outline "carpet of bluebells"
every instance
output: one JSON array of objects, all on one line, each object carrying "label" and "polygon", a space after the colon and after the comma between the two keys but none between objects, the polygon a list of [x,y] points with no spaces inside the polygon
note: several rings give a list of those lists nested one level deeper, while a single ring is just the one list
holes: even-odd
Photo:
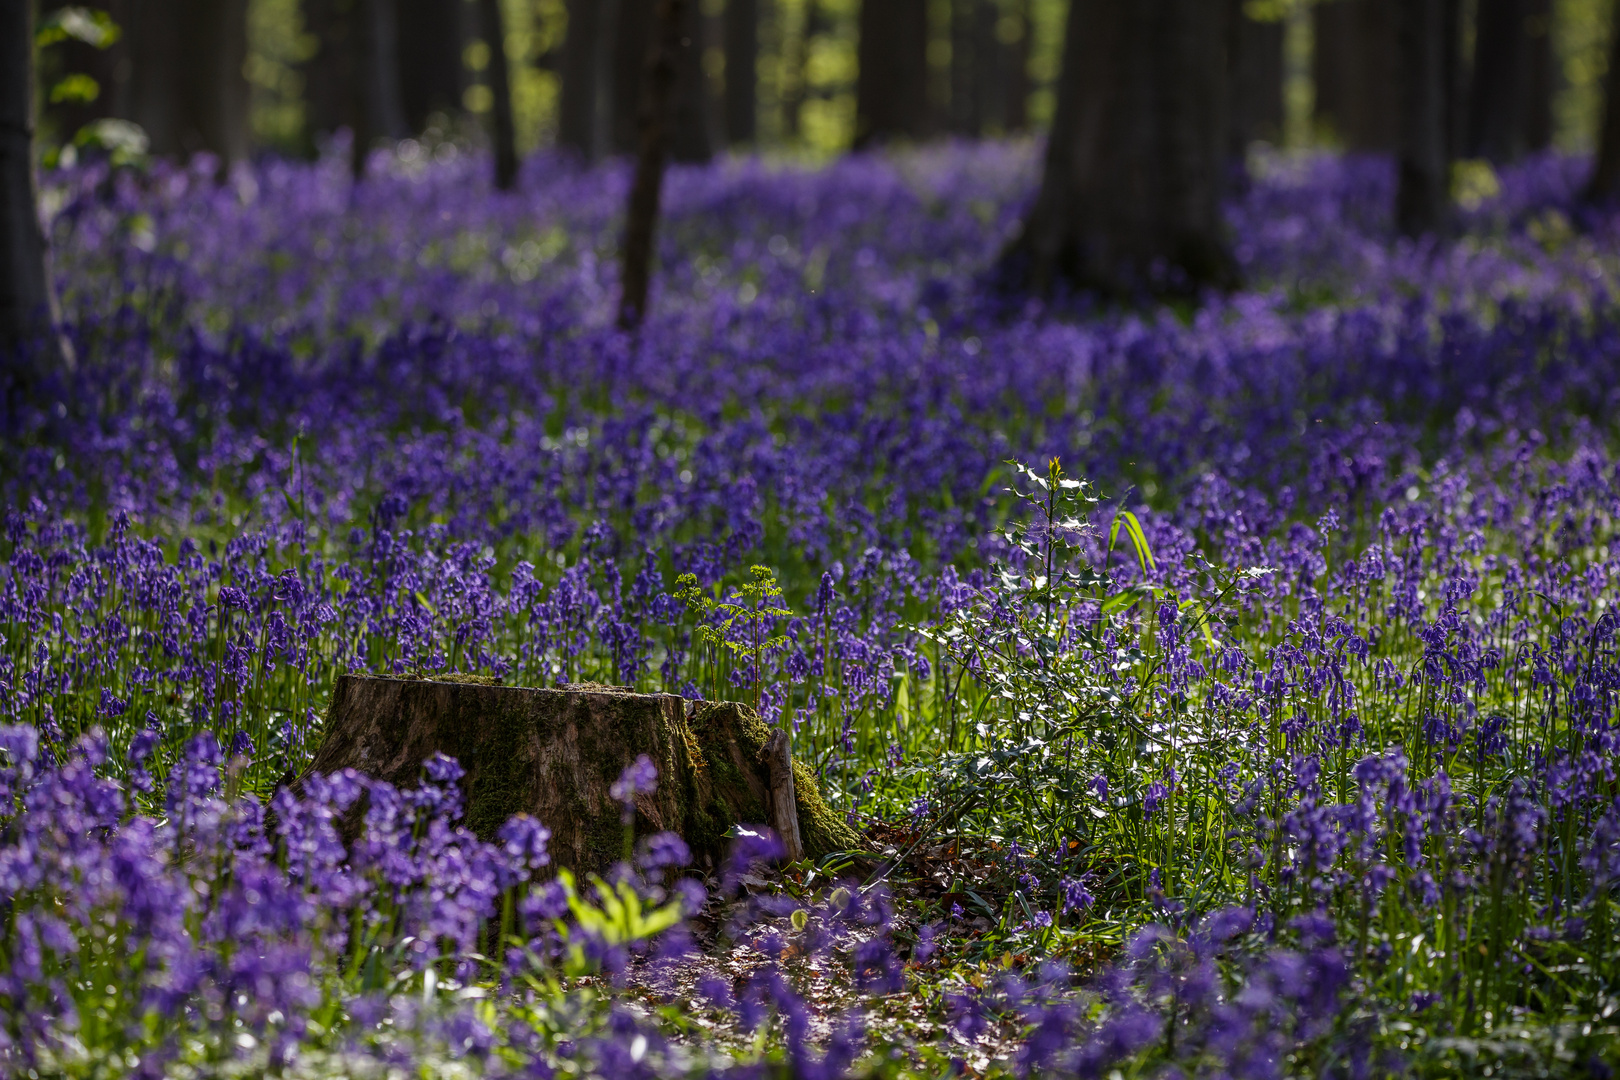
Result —
[{"label": "carpet of bluebells", "polygon": [[[1007,296],[989,273],[1034,190],[1035,146],[953,144],[808,168],[741,160],[670,173],[653,310],[638,337],[612,326],[626,171],[536,155],[513,195],[492,192],[475,154],[407,143],[354,185],[343,159],[238,168],[81,169],[45,178],[53,247],[78,363],[6,390],[0,468],[0,1074],[23,1076],[1342,1076],[1609,1076],[1620,1064],[1620,528],[1620,219],[1578,205],[1586,161],[1548,156],[1505,171],[1468,198],[1454,236],[1415,243],[1393,237],[1388,161],[1258,156],[1228,206],[1245,292],[1170,307]],[[626,861],[604,880],[551,866],[544,823],[520,816],[483,838],[464,828],[455,761],[432,759],[409,791],[347,773],[288,788],[311,759],[335,677],[346,672],[491,675],[516,686],[599,682],[758,705],[869,846],[788,866],[769,830],[741,826],[724,869],[700,876],[678,836],[626,836]],[[641,763],[615,789],[626,805],[659,779]]]}]

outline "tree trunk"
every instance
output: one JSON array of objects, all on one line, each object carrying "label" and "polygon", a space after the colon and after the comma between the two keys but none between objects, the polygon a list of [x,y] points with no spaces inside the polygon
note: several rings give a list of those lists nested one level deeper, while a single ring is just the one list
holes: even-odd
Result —
[{"label": "tree trunk", "polygon": [[489,83],[492,94],[493,147],[494,151],[494,183],[497,190],[509,191],[515,186],[519,163],[516,149],[510,78],[505,43],[505,28],[499,0],[478,0],[483,33],[489,49]]},{"label": "tree trunk", "polygon": [[15,352],[30,342],[44,339],[59,319],[48,269],[46,244],[40,227],[33,166],[34,106],[34,0],[0,0],[0,249],[0,370],[21,371]]},{"label": "tree trunk", "polygon": [[863,0],[860,8],[857,65],[855,148],[860,149],[894,139],[921,139],[928,135],[927,0]]},{"label": "tree trunk", "polygon": [[1437,231],[1443,226],[1446,203],[1447,160],[1445,156],[1443,34],[1442,0],[1405,0],[1400,6],[1399,37],[1401,69],[1401,136],[1396,207],[1397,226],[1404,235],[1414,236]]},{"label": "tree trunk", "polygon": [[1445,153],[1448,161],[1462,157],[1466,140],[1469,91],[1469,70],[1463,47],[1464,0],[1442,0],[1442,49],[1443,83],[1445,98]]},{"label": "tree trunk", "polygon": [[1319,123],[1337,136],[1348,150],[1359,152],[1389,152],[1397,149],[1399,138],[1397,13],[1407,0],[1333,0],[1313,7],[1315,51],[1313,58],[1313,73],[1316,86],[1316,117]]},{"label": "tree trunk", "polygon": [[[1620,201],[1620,32],[1612,32],[1611,36],[1607,83],[1604,98],[1604,112],[1595,167],[1585,193],[1587,201],[1599,204],[1610,204]],[[1620,26],[1620,17],[1615,20]]]},{"label": "tree trunk", "polygon": [[1203,286],[1229,287],[1236,283],[1236,270],[1223,241],[1218,199],[1225,151],[1227,4],[1196,0],[1072,0],[1055,110],[1040,192],[1020,235],[1003,256],[1000,275],[1007,285],[1043,293],[1059,278],[1115,296],[1194,291]]},{"label": "tree trunk", "polygon": [[735,146],[751,145],[756,140],[757,108],[758,0],[727,0],[724,15],[724,113],[727,142]]},{"label": "tree trunk", "polygon": [[460,10],[461,0],[395,0],[400,80],[400,102],[406,130],[412,133],[422,132],[435,114],[452,115],[460,111],[465,84],[463,57],[463,27]]},{"label": "tree trunk", "polygon": [[[423,761],[438,752],[457,759],[465,773],[460,781],[468,829],[488,841],[513,814],[528,813],[552,830],[549,848],[557,864],[579,871],[605,871],[624,856],[622,805],[610,793],[615,780],[642,754],[658,768],[656,791],[634,795],[632,829],[637,837],[668,830],[682,834],[701,865],[717,866],[734,824],[768,823],[797,832],[803,853],[816,857],[858,846],[858,836],[823,802],[813,773],[788,757],[785,732],[771,733],[745,705],[687,701],[672,695],[642,695],[611,687],[589,686],[559,690],[513,688],[472,681],[411,680],[344,675],[335,687],[319,752],[293,790],[302,792],[311,777],[349,768],[404,789],[419,786]],[[344,823],[351,835],[358,830],[358,817]]]},{"label": "tree trunk", "polygon": [[246,0],[137,0],[130,4],[129,46],[132,69],[129,117],[146,131],[153,154],[181,157],[205,151],[216,155],[225,163],[244,159],[249,151],[248,87],[243,70],[246,58]]},{"label": "tree trunk", "polygon": [[1480,0],[1465,155],[1484,158],[1496,163],[1506,163],[1520,156],[1530,42],[1525,32],[1528,9],[1527,0]]},{"label": "tree trunk", "polygon": [[614,34],[613,89],[607,100],[611,103],[613,152],[620,154],[639,154],[641,132],[641,103],[652,27],[658,17],[657,11],[660,0],[616,0],[618,10],[617,29]]},{"label": "tree trunk", "polygon": [[670,134],[670,154],[674,161],[698,164],[709,162],[713,155],[712,111],[706,76],[702,64],[703,42],[703,17],[701,4],[696,0],[688,0],[683,4],[681,29],[677,45],[676,76]]},{"label": "tree trunk", "polygon": [[596,0],[569,0],[567,26],[562,63],[562,79],[557,138],[559,145],[573,149],[589,160],[596,152],[595,129],[599,5]]},{"label": "tree trunk", "polygon": [[363,176],[366,158],[373,143],[379,140],[397,141],[408,135],[401,92],[398,44],[396,0],[363,0],[362,39],[359,68],[361,72],[360,100],[362,104],[353,149],[354,175]]},{"label": "tree trunk", "polygon": [[950,55],[948,108],[946,112],[948,130],[953,134],[973,138],[982,134],[983,124],[981,112],[983,97],[980,88],[979,52],[977,38],[981,28],[979,18],[980,8],[988,6],[989,0],[952,0],[950,7]]},{"label": "tree trunk", "polygon": [[1028,100],[1030,89],[1028,68],[1031,54],[1032,30],[1029,17],[1029,0],[1011,0],[1010,11],[1018,26],[1017,36],[1005,46],[1002,127],[1008,133],[1022,132],[1028,127]]},{"label": "tree trunk", "polygon": [[1280,19],[1260,22],[1244,14],[1242,0],[1234,0],[1234,11],[1229,15],[1232,45],[1229,57],[1230,87],[1229,155],[1237,162],[1242,162],[1250,144],[1259,141],[1274,143],[1280,142],[1283,124],[1283,68],[1284,24]]},{"label": "tree trunk", "polygon": [[1551,30],[1553,14],[1551,0],[1528,0],[1529,11],[1525,24],[1525,99],[1521,109],[1520,147],[1526,152],[1541,152],[1551,145],[1553,130],[1552,103],[1556,79]]},{"label": "tree trunk", "polygon": [[622,269],[622,290],[618,316],[619,325],[627,330],[639,327],[646,313],[662,181],[668,152],[668,130],[678,74],[679,52],[686,8],[693,0],[656,0],[656,18],[650,33],[640,95],[640,136],[636,169],[629,196]]}]

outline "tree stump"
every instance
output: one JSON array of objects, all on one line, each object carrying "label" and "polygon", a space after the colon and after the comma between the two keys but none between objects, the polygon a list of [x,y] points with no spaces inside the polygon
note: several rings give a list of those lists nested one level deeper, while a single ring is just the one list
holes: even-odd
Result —
[{"label": "tree stump", "polygon": [[624,769],[645,753],[659,769],[657,792],[634,797],[635,836],[668,830],[682,835],[700,866],[716,866],[724,853],[729,832],[738,824],[772,824],[794,853],[814,858],[859,846],[857,834],[822,801],[814,773],[790,757],[785,733],[774,735],[745,704],[692,702],[673,695],[639,694],[622,688],[593,685],[563,689],[510,688],[482,680],[422,679],[344,675],[339,678],[326,720],[322,744],[305,776],[351,769],[402,788],[420,785],[423,761],[436,752],[456,758],[466,772],[461,781],[468,829],[487,841],[514,813],[529,812],[551,830],[550,850],[556,864],[580,871],[603,870],[624,856],[622,808],[609,791]]}]

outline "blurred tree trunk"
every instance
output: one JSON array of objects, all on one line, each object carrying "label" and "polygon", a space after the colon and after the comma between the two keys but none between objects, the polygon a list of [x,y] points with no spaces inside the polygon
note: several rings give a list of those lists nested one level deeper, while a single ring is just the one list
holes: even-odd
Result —
[{"label": "blurred tree trunk", "polygon": [[1585,193],[1587,201],[1599,204],[1611,204],[1620,201],[1620,33],[1612,33],[1611,38],[1607,81],[1604,98],[1604,112],[1595,167]]},{"label": "blurred tree trunk", "polygon": [[1400,139],[1396,209],[1397,226],[1403,235],[1415,236],[1438,231],[1443,227],[1447,198],[1448,163],[1445,152],[1444,18],[1443,0],[1403,0],[1399,10],[1398,37],[1400,49]]},{"label": "blurred tree trunk", "polygon": [[635,173],[629,195],[621,280],[622,288],[618,322],[624,329],[636,329],[644,319],[648,298],[663,173],[668,155],[669,131],[677,89],[683,28],[687,27],[687,8],[694,0],[655,0],[654,17],[649,30],[639,104],[640,135]]},{"label": "blurred tree trunk", "polygon": [[1231,6],[1206,0],[1072,0],[1041,190],[1019,236],[1002,256],[1001,277],[1008,286],[1044,293],[1060,278],[1106,294],[1129,297],[1145,292],[1191,292],[1204,285],[1235,286],[1237,271],[1223,240],[1218,201],[1226,147],[1227,27]]},{"label": "blurred tree trunk", "polygon": [[863,0],[860,9],[858,34],[855,145],[856,150],[892,139],[918,139],[928,136],[928,0]]},{"label": "blurred tree trunk", "polygon": [[756,140],[758,25],[758,0],[727,0],[723,24],[724,74],[724,116],[727,141],[733,145],[750,145]]},{"label": "blurred tree trunk", "polygon": [[452,116],[461,109],[465,87],[463,56],[463,25],[461,15],[461,0],[395,0],[398,26],[398,67],[402,75],[400,91],[405,127],[410,132],[423,132],[436,112]]},{"label": "blurred tree trunk", "polygon": [[60,321],[48,269],[46,243],[39,223],[33,161],[33,141],[35,126],[34,81],[34,0],[0,0],[0,249],[0,351],[0,368],[16,370],[11,352]]},{"label": "blurred tree trunk", "polygon": [[516,147],[509,67],[505,46],[505,27],[499,0],[478,0],[482,35],[489,48],[489,85],[492,95],[492,126],[494,157],[494,182],[497,190],[508,191],[514,187],[519,165]]},{"label": "blurred tree trunk", "polygon": [[1258,21],[1245,15],[1243,0],[1231,0],[1233,9],[1229,16],[1231,37],[1229,60],[1230,87],[1229,154],[1235,162],[1242,163],[1250,144],[1259,141],[1274,143],[1280,142],[1283,124],[1283,65],[1284,23],[1280,20]]},{"label": "blurred tree trunk", "polygon": [[567,7],[567,26],[562,62],[561,96],[559,104],[558,144],[575,150],[588,159],[595,157],[596,64],[599,47],[599,3],[595,0],[569,0]]},{"label": "blurred tree trunk", "polygon": [[1347,150],[1359,152],[1388,152],[1397,149],[1399,138],[1397,15],[1407,0],[1329,0],[1312,8],[1315,47],[1313,59],[1317,120],[1340,139]]},{"label": "blurred tree trunk", "polygon": [[330,133],[346,126],[351,132],[351,166],[355,177],[362,177],[370,149],[377,139],[401,139],[410,134],[401,89],[397,0],[310,0],[306,9],[308,24],[320,44],[309,65],[306,96],[310,128],[316,133]]},{"label": "blurred tree trunk", "polygon": [[704,36],[703,15],[700,0],[687,0],[682,4],[681,15],[682,23],[677,44],[676,75],[669,147],[672,159],[686,163],[705,163],[712,159],[715,137],[711,97],[702,63]]},{"label": "blurred tree trunk", "polygon": [[1464,0],[1442,0],[1442,51],[1443,83],[1445,98],[1445,151],[1448,160],[1454,160],[1462,156],[1466,139],[1467,109],[1469,94],[1469,71],[1463,45]]},{"label": "blurred tree trunk", "polygon": [[1004,45],[1004,77],[1002,126],[1006,132],[1021,132],[1029,126],[1027,108],[1030,89],[1028,67],[1030,61],[1032,33],[1029,16],[1029,0],[1009,0],[1006,11],[1017,27],[1016,37]]},{"label": "blurred tree trunk", "polygon": [[1553,130],[1552,104],[1556,81],[1555,60],[1553,53],[1551,29],[1553,16],[1551,0],[1529,0],[1526,22],[1525,100],[1521,113],[1520,143],[1524,152],[1539,152],[1551,146]]},{"label": "blurred tree trunk", "polygon": [[1523,117],[1528,79],[1529,41],[1525,28],[1530,9],[1527,0],[1480,0],[1479,4],[1465,153],[1467,157],[1482,157],[1499,164],[1516,159],[1522,150]]},{"label": "blurred tree trunk", "polygon": [[990,0],[952,0],[950,7],[950,32],[949,107],[946,114],[950,133],[967,137],[978,137],[983,131],[983,55],[979,46],[979,35],[982,30],[980,11],[990,6]]}]

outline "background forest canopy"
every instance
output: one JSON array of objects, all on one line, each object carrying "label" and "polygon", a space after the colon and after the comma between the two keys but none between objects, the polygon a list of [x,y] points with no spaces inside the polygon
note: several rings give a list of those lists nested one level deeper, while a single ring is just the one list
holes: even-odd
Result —
[{"label": "background forest canopy", "polygon": [[[232,160],[264,149],[306,157],[345,127],[365,142],[421,135],[483,139],[502,79],[488,42],[500,35],[518,153],[564,144],[594,159],[634,148],[635,94],[651,0],[109,0],[99,7],[118,30],[98,47],[73,38],[41,54],[42,141],[62,147],[108,118],[140,125],[154,152],[173,155],[208,150]],[[903,0],[862,15],[860,0],[708,0],[691,6],[675,155],[699,161],[729,146],[825,157],[877,137],[995,136],[1041,129],[1050,121],[1067,5],[1065,0]],[[1239,135],[1279,146],[1384,151],[1394,148],[1393,0],[1244,0],[1245,71],[1233,74]],[[1610,6],[1600,0],[1513,0],[1525,28],[1515,150],[1591,151],[1595,142],[1609,52]],[[1447,0],[1447,16],[1459,30],[1450,82],[1456,98],[1471,96],[1482,0]],[[866,20],[886,62],[868,67],[879,97],[898,103],[876,119],[862,119],[860,38]],[[1479,140],[1457,121],[1460,158],[1481,157]],[[612,42],[601,40],[598,23],[616,27]],[[67,7],[52,1],[41,7],[45,18]]]}]

